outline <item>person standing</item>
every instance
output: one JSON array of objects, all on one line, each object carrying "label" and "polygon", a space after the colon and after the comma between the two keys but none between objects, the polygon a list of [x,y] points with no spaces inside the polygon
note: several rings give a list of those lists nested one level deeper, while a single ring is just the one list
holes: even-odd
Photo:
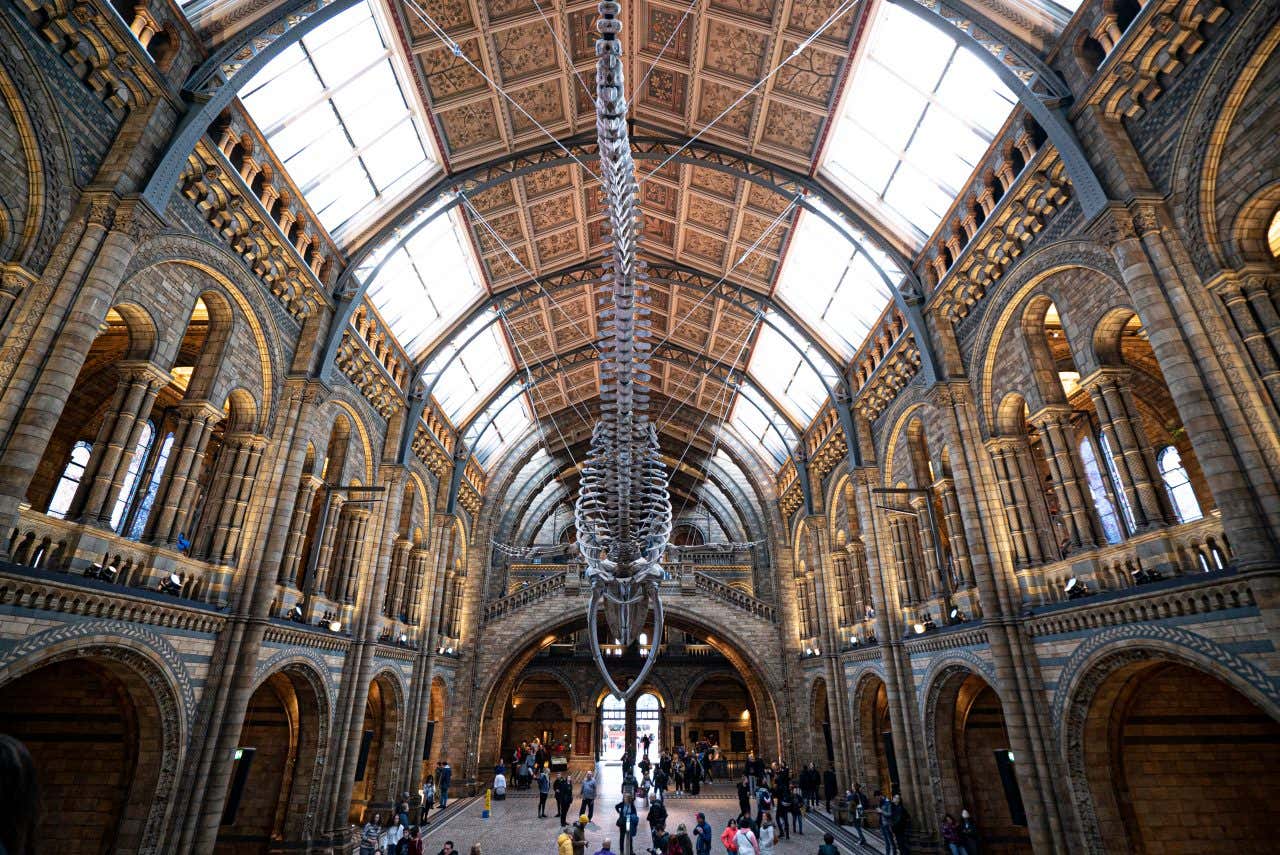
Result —
[{"label": "person standing", "polygon": [[730,819],[720,837],[721,841],[728,853],[737,853],[738,849],[738,845],[736,841],[736,837],[738,829],[738,824],[736,820]]},{"label": "person standing", "polygon": [[739,827],[735,836],[736,850],[739,855],[760,855],[759,842],[751,828],[749,827]]},{"label": "person standing", "polygon": [[447,805],[449,789],[451,784],[452,770],[447,758],[444,759],[439,771],[438,782],[439,807],[443,810]]},{"label": "person standing", "polygon": [[831,802],[839,793],[837,776],[833,765],[823,772],[823,793],[826,804],[826,809],[829,814],[832,810]]},{"label": "person standing", "polygon": [[360,855],[375,855],[379,842],[381,832],[380,815],[375,814],[363,827],[360,839]]},{"label": "person standing", "polygon": [[564,772],[559,772],[555,784],[555,795],[559,822],[563,826],[568,826],[568,815],[573,798],[572,787]]},{"label": "person standing", "polygon": [[556,842],[557,848],[557,855],[573,855],[573,846],[572,837],[568,826],[562,824],[560,833],[557,838]]},{"label": "person standing", "polygon": [[383,852],[387,855],[394,855],[397,851],[399,844],[404,835],[404,828],[401,824],[398,815],[383,833],[380,838],[380,843]]},{"label": "person standing", "polygon": [[752,792],[750,785],[748,776],[744,775],[742,779],[737,786],[737,791],[740,813],[750,813],[750,799]]},{"label": "person standing", "polygon": [[861,784],[855,784],[854,788],[847,797],[854,821],[854,826],[859,838],[859,844],[865,846],[866,842],[865,831],[864,832],[866,810],[869,804],[867,797],[861,790]]},{"label": "person standing", "polygon": [[592,820],[594,815],[594,803],[597,793],[597,783],[595,778],[594,771],[588,771],[581,785],[581,789],[580,793],[582,801],[580,809],[580,813],[586,816],[588,822]]},{"label": "person standing", "polygon": [[902,802],[901,794],[895,794],[892,801],[893,805],[893,834],[901,855],[909,855],[909,841],[908,837],[911,819],[909,812]]},{"label": "person standing", "polygon": [[940,829],[943,841],[947,848],[948,855],[965,855],[960,828],[952,814],[948,813],[944,816]]},{"label": "person standing", "polygon": [[695,855],[710,855],[713,836],[712,828],[706,819],[704,813],[699,812],[695,815],[697,821],[694,828],[695,848]]},{"label": "person standing", "polygon": [[572,835],[573,855],[585,855],[586,845],[586,840],[585,833],[588,822],[588,818],[585,814],[579,816],[578,821],[574,824]]},{"label": "person standing", "polygon": [[655,772],[653,781],[656,800],[661,801],[665,801],[665,792],[669,782],[669,777],[668,773],[661,763],[660,763]]},{"label": "person standing", "polygon": [[677,825],[677,831],[672,841],[667,855],[695,855],[693,842],[684,823]]},{"label": "person standing", "polygon": [[651,737],[647,733],[642,736],[640,740],[642,748],[642,756],[647,759],[651,743]]},{"label": "person standing", "polygon": [[834,842],[834,835],[828,832],[824,834],[823,843],[819,846],[818,855],[839,855],[839,851]]},{"label": "person standing", "polygon": [[790,817],[793,831],[803,836],[803,817],[806,807],[806,799],[797,784],[792,784],[789,806],[790,808]]},{"label": "person standing", "polygon": [[748,778],[749,785],[752,791],[756,790],[760,785],[760,780],[763,774],[763,763],[755,756],[754,752],[749,752],[746,764],[746,771]]},{"label": "person standing", "polygon": [[493,795],[495,800],[505,800],[507,788],[507,780],[505,775],[500,771],[495,774],[493,785]]},{"label": "person standing", "polygon": [[538,818],[546,818],[546,805],[551,788],[551,784],[549,776],[545,769],[540,769],[537,775],[538,799]]}]

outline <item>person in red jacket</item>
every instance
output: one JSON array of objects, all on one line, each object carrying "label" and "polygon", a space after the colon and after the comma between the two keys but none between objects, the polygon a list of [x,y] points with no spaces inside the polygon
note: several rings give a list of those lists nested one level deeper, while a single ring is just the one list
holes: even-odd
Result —
[{"label": "person in red jacket", "polygon": [[736,820],[730,819],[720,838],[722,843],[725,847],[726,852],[732,853],[736,853],[738,848],[736,841],[736,837],[738,829]]}]

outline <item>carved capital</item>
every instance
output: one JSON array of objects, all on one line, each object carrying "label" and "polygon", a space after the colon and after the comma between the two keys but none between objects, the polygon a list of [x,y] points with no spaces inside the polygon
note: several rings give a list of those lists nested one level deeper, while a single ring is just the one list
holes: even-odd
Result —
[{"label": "carved capital", "polygon": [[34,274],[22,267],[12,264],[0,266],[0,294],[7,295],[15,299],[31,284],[35,282],[37,278]]},{"label": "carved capital", "polygon": [[1158,232],[1163,228],[1163,223],[1158,206],[1152,203],[1138,203],[1131,207],[1133,226],[1139,236],[1144,236]]},{"label": "carved capital", "polygon": [[1118,207],[1112,207],[1102,213],[1091,225],[1088,230],[1091,237],[1102,246],[1109,250],[1121,242],[1138,238],[1132,218],[1128,212]]},{"label": "carved capital", "polygon": [[121,203],[117,207],[113,230],[128,237],[136,244],[140,244],[148,238],[160,231],[162,225],[158,218],[144,205],[135,199]]},{"label": "carved capital", "polygon": [[136,382],[145,383],[151,387],[157,389],[162,388],[172,380],[170,372],[152,362],[141,360],[120,362],[117,367],[122,382]]},{"label": "carved capital", "polygon": [[87,217],[87,223],[107,229],[111,228],[115,218],[118,201],[115,197],[108,195],[98,195],[91,198],[89,211]]}]

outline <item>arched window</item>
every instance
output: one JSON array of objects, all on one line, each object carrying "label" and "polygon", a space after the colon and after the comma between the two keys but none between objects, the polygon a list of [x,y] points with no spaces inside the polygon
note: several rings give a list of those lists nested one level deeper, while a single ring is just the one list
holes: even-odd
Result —
[{"label": "arched window", "polygon": [[164,473],[174,440],[174,434],[170,431],[164,439],[151,472],[151,476],[135,513],[127,535],[130,539],[137,540],[141,538],[144,530],[162,478]]},{"label": "arched window", "polygon": [[1107,483],[1099,465],[1092,438],[1087,435],[1080,439],[1079,451],[1090,493],[1108,543],[1115,544],[1124,540],[1115,506],[1110,497]]},{"label": "arched window", "polygon": [[1158,467],[1179,522],[1184,523],[1202,518],[1203,514],[1188,475],[1181,461],[1180,455],[1174,446],[1170,445],[1160,451],[1157,458]]},{"label": "arched window", "polygon": [[139,476],[151,448],[155,433],[154,423],[147,421],[142,430],[113,511],[110,522],[113,530],[120,534],[123,519],[126,511],[133,499],[138,487]]},{"label": "arched window", "polygon": [[1136,522],[1126,493],[1123,488],[1115,458],[1115,453],[1106,434],[1100,434],[1099,439],[1104,452],[1104,459],[1113,492],[1121,509],[1126,532],[1132,535],[1136,530]]},{"label": "arched window", "polygon": [[1280,259],[1280,208],[1273,215],[1269,225],[1267,237],[1269,250],[1274,257]]},{"label": "arched window", "polygon": [[69,509],[90,458],[91,452],[91,444],[85,441],[79,441],[74,445],[69,459],[58,482],[48,508],[48,515],[58,518],[64,518]]}]

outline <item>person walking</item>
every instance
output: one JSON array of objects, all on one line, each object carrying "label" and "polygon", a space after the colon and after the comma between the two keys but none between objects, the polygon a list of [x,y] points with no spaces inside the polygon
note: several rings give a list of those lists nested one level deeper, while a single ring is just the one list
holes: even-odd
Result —
[{"label": "person walking", "polygon": [[588,822],[592,820],[594,815],[594,803],[597,793],[597,783],[595,777],[594,771],[588,771],[581,785],[580,791],[581,801],[580,813],[586,816]]},{"label": "person walking", "polygon": [[644,758],[648,758],[651,741],[651,737],[647,733],[642,736],[640,740],[642,748],[642,754]]},{"label": "person walking", "polygon": [[778,839],[778,832],[772,821],[772,818],[767,815],[761,821],[758,838],[760,855],[774,855],[774,847]]},{"label": "person walking", "polygon": [[894,855],[899,851],[893,830],[894,806],[893,801],[883,794],[877,791],[879,797],[877,810],[879,814],[879,827],[885,846],[885,855]]},{"label": "person walking", "polygon": [[424,855],[424,844],[419,827],[415,826],[411,827],[406,855]]},{"label": "person walking", "polygon": [[[793,784],[789,804],[792,830],[803,837],[803,815],[806,809],[806,800],[797,784]],[[814,773],[816,776],[816,769]]]},{"label": "person walking", "polygon": [[422,793],[422,804],[420,820],[420,824],[426,826],[429,822],[429,814],[434,805],[436,796],[436,790],[431,778],[428,777],[425,782]]},{"label": "person walking", "polygon": [[380,851],[386,855],[395,855],[398,845],[404,834],[404,829],[400,822],[399,816],[393,818],[391,823],[382,833],[379,837],[379,841]]},{"label": "person walking", "polygon": [[823,794],[826,804],[826,809],[828,813],[832,813],[832,801],[839,793],[837,774],[833,766],[830,766],[823,774]]},{"label": "person walking", "polygon": [[452,769],[447,758],[441,764],[438,776],[438,787],[439,806],[442,811],[447,805],[449,790],[451,785]]},{"label": "person walking", "polygon": [[495,800],[505,800],[507,789],[507,780],[505,775],[500,771],[495,774],[493,785],[493,796]]},{"label": "person walking", "polygon": [[893,795],[893,834],[901,855],[909,855],[909,832],[911,820],[910,813],[902,802],[901,793]]},{"label": "person walking", "polygon": [[783,839],[790,839],[790,822],[792,802],[792,790],[779,788],[774,801],[776,808],[776,824]]},{"label": "person walking", "polygon": [[537,776],[538,798],[538,818],[546,818],[546,805],[551,788],[551,784],[548,772],[544,769],[539,771]]},{"label": "person walking", "polygon": [[713,831],[703,812],[699,812],[695,815],[697,821],[694,828],[695,847],[695,851],[694,855],[710,855],[713,837]]},{"label": "person walking", "polygon": [[664,766],[660,763],[654,774],[653,783],[656,801],[665,801],[665,791],[669,782],[669,775]]},{"label": "person walking", "polygon": [[737,791],[740,813],[750,813],[750,799],[753,791],[751,789],[748,776],[744,775],[742,779],[737,786]]},{"label": "person walking", "polygon": [[623,855],[634,855],[634,838],[638,829],[639,817],[635,806],[633,794],[626,794],[620,803],[615,806],[615,810],[618,814],[616,825],[619,830],[619,847]]},{"label": "person walking", "polygon": [[658,848],[657,842],[660,833],[665,829],[665,825],[668,817],[668,813],[663,800],[654,800],[650,805],[646,818],[651,830],[651,835],[655,848]]},{"label": "person walking", "polygon": [[865,831],[864,832],[866,810],[869,805],[867,797],[861,790],[861,784],[855,784],[854,789],[848,793],[847,799],[854,821],[854,827],[858,835],[860,845],[865,846],[866,842]]},{"label": "person walking", "polygon": [[979,830],[975,820],[967,809],[962,809],[960,824],[961,837],[967,855],[979,855]]},{"label": "person walking", "polygon": [[736,849],[737,855],[760,855],[759,841],[750,827],[741,827],[740,825],[735,836]]}]

